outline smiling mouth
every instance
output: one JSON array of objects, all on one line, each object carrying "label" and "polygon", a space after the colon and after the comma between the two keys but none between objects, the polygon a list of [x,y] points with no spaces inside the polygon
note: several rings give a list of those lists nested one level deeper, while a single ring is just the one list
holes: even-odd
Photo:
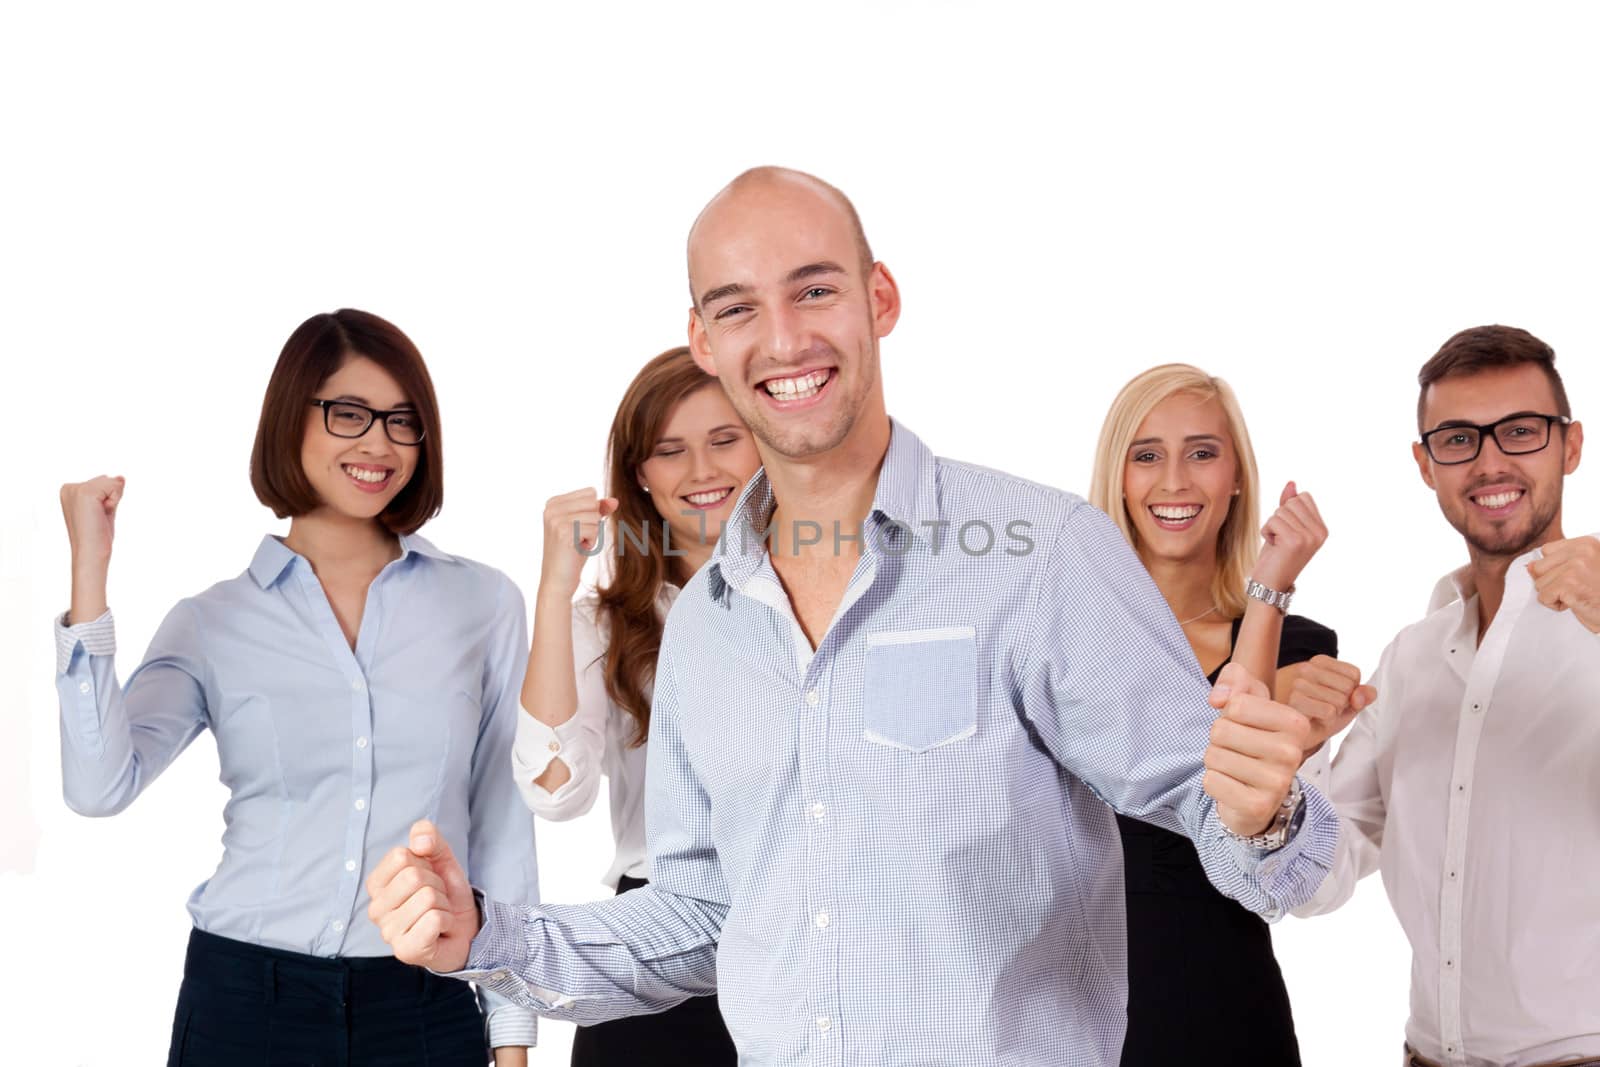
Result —
[{"label": "smiling mouth", "polygon": [[1182,530],[1191,527],[1203,510],[1203,505],[1195,504],[1185,505],[1152,505],[1147,508],[1159,527],[1168,530]]},{"label": "smiling mouth", "polygon": [[1487,494],[1469,495],[1469,499],[1480,508],[1490,512],[1506,512],[1526,494],[1524,489],[1515,488],[1502,490]]},{"label": "smiling mouth", "polygon": [[393,469],[387,468],[348,464],[343,464],[342,468],[348,479],[361,491],[369,493],[377,493],[386,489],[389,485],[394,473]]},{"label": "smiling mouth", "polygon": [[735,490],[731,486],[683,495],[680,498],[696,509],[707,510],[717,507],[730,497]]},{"label": "smiling mouth", "polygon": [[773,399],[780,403],[795,402],[811,399],[820,393],[833,376],[833,368],[824,368],[796,376],[784,378],[770,378],[760,383],[760,387]]}]

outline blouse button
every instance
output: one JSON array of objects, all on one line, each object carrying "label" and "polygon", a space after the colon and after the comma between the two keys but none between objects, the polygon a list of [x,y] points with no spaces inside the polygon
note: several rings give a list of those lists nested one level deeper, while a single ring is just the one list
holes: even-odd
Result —
[{"label": "blouse button", "polygon": [[561,745],[559,741],[553,740],[548,743],[548,750],[552,753],[558,753],[561,749]]}]

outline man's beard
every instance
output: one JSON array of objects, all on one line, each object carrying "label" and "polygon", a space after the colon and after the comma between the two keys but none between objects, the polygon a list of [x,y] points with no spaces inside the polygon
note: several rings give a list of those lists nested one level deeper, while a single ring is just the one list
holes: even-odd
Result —
[{"label": "man's beard", "polygon": [[[1541,510],[1530,489],[1527,491],[1531,512],[1530,520],[1520,532],[1513,529],[1491,530],[1486,533],[1472,528],[1469,511],[1464,514],[1460,523],[1452,519],[1452,524],[1464,538],[1472,550],[1481,555],[1506,558],[1514,558],[1539,545],[1553,524],[1561,506],[1560,493]],[[1475,507],[1469,499],[1467,509]]]}]

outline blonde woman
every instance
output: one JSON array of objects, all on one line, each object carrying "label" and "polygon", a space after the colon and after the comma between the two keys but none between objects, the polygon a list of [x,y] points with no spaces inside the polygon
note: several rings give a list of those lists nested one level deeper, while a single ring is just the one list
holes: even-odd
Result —
[{"label": "blonde woman", "polygon": [[[1337,653],[1335,632],[1286,610],[1296,579],[1327,536],[1311,496],[1286,485],[1277,510],[1259,530],[1257,468],[1243,416],[1228,384],[1189,365],[1168,364],[1145,371],[1123,387],[1106,416],[1097,450],[1090,500],[1117,523],[1151,574],[1184,631],[1202,669],[1214,683],[1223,665],[1234,660],[1271,686],[1279,701],[1317,695],[1297,664]],[[1125,860],[1129,956],[1128,1028],[1122,1058],[1124,1067],[1190,1062],[1199,1048],[1217,1061],[1264,1067],[1300,1063],[1289,1002],[1265,922],[1212,887],[1188,838],[1119,815]]]}]

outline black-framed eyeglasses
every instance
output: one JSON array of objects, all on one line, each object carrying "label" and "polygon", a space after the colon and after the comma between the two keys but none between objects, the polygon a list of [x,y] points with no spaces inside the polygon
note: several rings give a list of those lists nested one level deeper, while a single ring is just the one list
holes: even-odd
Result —
[{"label": "black-framed eyeglasses", "polygon": [[1492,436],[1502,453],[1510,456],[1541,451],[1549,444],[1552,425],[1567,426],[1572,421],[1568,416],[1521,413],[1512,415],[1487,425],[1459,424],[1445,425],[1422,434],[1421,440],[1428,453],[1437,464],[1450,465],[1469,462],[1478,457],[1485,436]]},{"label": "black-framed eyeglasses", "polygon": [[420,413],[412,409],[377,410],[352,401],[313,399],[309,403],[323,410],[325,427],[330,434],[341,438],[354,439],[362,437],[376,421],[382,421],[387,436],[392,443],[405,446],[418,445],[425,435]]}]

